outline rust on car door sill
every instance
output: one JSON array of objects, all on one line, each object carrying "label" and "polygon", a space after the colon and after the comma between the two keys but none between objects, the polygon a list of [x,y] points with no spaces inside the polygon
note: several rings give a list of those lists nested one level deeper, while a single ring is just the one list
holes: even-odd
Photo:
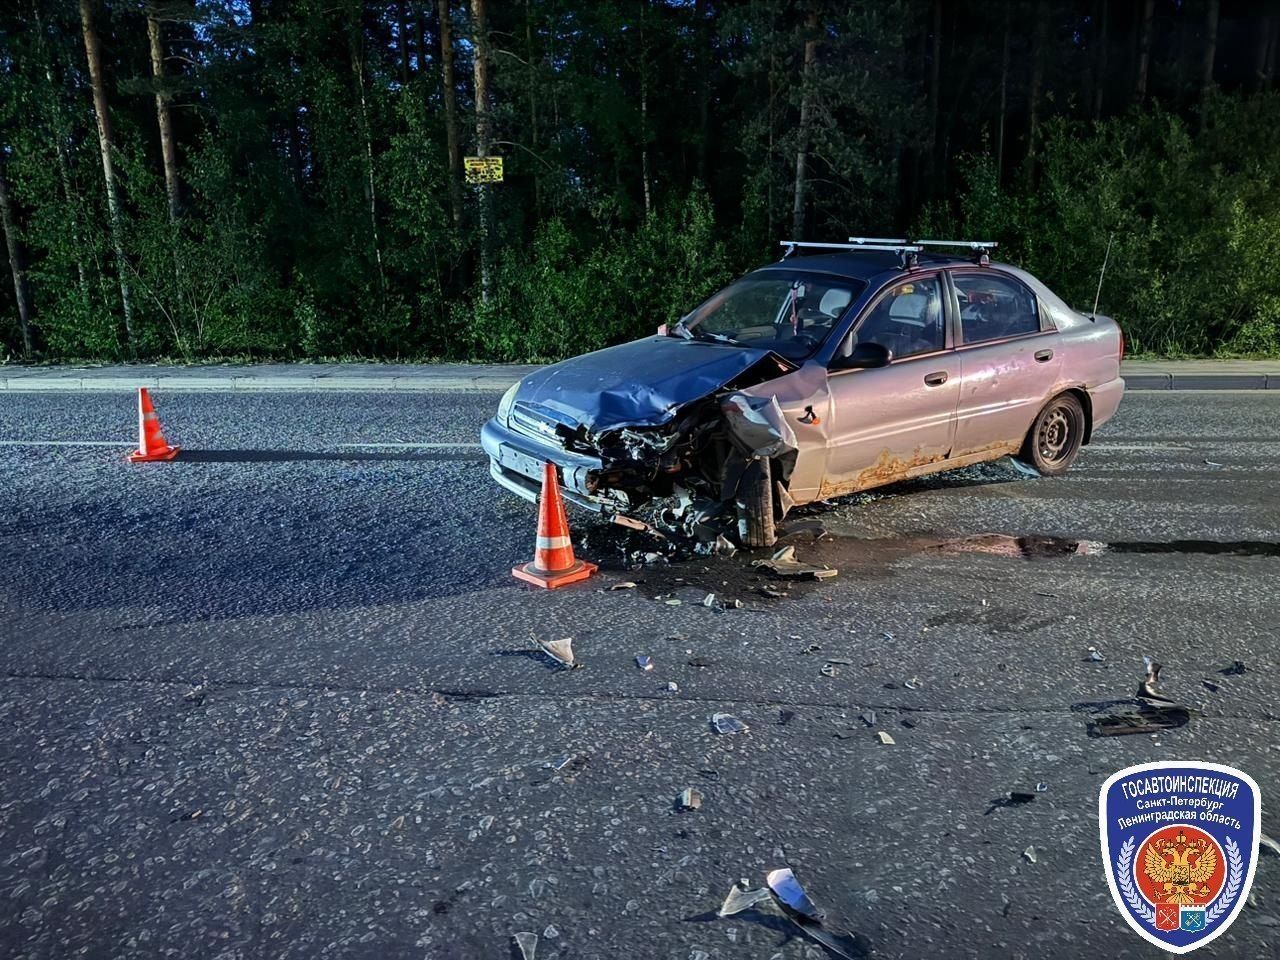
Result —
[{"label": "rust on car door sill", "polygon": [[919,447],[910,457],[894,457],[888,448],[883,449],[875,463],[861,471],[850,479],[836,482],[824,481],[819,492],[818,500],[850,494],[933,473],[969,466],[1019,452],[1022,440],[1009,440],[998,442],[949,457],[939,453],[925,453]]}]

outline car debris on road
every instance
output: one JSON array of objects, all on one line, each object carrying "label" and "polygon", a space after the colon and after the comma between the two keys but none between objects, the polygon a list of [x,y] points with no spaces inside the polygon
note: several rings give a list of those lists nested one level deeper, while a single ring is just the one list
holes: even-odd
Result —
[{"label": "car debris on road", "polygon": [[572,668],[580,666],[576,661],[572,646],[572,638],[564,638],[557,640],[545,640],[536,636],[534,640],[542,651],[562,665]]},{"label": "car debris on road", "polygon": [[795,545],[788,545],[775,552],[770,558],[752,561],[752,567],[763,568],[779,578],[789,579],[825,580],[838,576],[838,570],[830,567],[804,563],[795,559]]}]

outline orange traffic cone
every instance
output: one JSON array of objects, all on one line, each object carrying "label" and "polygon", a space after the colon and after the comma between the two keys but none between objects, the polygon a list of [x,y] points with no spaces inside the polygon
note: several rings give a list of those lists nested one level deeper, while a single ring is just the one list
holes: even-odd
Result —
[{"label": "orange traffic cone", "polygon": [[562,498],[559,489],[554,465],[548,462],[544,466],[542,492],[539,502],[539,514],[534,561],[512,568],[513,575],[532,584],[551,589],[586,579],[597,571],[597,566],[589,562],[575,559]]},{"label": "orange traffic cone", "polygon": [[177,455],[180,449],[167,443],[161,430],[157,415],[146,388],[140,386],[138,395],[139,413],[139,449],[128,455],[129,462],[139,462],[173,460]]}]

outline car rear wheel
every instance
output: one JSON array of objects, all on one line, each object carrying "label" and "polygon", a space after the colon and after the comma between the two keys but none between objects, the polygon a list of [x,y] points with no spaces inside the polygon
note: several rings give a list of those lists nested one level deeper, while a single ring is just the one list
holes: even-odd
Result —
[{"label": "car rear wheel", "polygon": [[738,515],[739,539],[744,548],[759,548],[773,546],[776,540],[774,517],[774,502],[770,461],[766,459],[753,462],[748,466],[739,483],[736,500]]},{"label": "car rear wheel", "polygon": [[1030,429],[1019,458],[1043,475],[1054,476],[1062,474],[1071,466],[1079,452],[1085,433],[1085,416],[1080,402],[1074,394],[1064,393],[1050,400],[1041,411]]}]

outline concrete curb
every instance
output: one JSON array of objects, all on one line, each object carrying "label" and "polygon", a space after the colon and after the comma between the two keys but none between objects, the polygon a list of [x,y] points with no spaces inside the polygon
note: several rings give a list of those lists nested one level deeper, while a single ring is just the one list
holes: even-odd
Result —
[{"label": "concrete curb", "polygon": [[300,392],[503,392],[519,379],[481,376],[469,378],[447,377],[244,377],[222,378],[171,376],[145,377],[20,377],[0,379],[0,392],[23,393],[56,392],[133,392],[139,387],[166,392],[261,392],[265,391]]},{"label": "concrete curb", "polygon": [[[532,365],[474,366],[457,364],[416,369],[407,364],[396,367],[369,367],[369,374],[361,370],[283,365],[255,374],[249,366],[221,371],[196,368],[101,368],[10,368],[11,374],[0,368],[0,393],[75,392],[134,392],[139,386],[162,392],[389,392],[500,393],[538,367]],[[1140,360],[1123,372],[1129,391],[1249,391],[1280,390],[1280,374],[1272,362],[1231,363],[1229,369],[1215,370],[1212,362],[1197,361],[1160,363]]]}]

